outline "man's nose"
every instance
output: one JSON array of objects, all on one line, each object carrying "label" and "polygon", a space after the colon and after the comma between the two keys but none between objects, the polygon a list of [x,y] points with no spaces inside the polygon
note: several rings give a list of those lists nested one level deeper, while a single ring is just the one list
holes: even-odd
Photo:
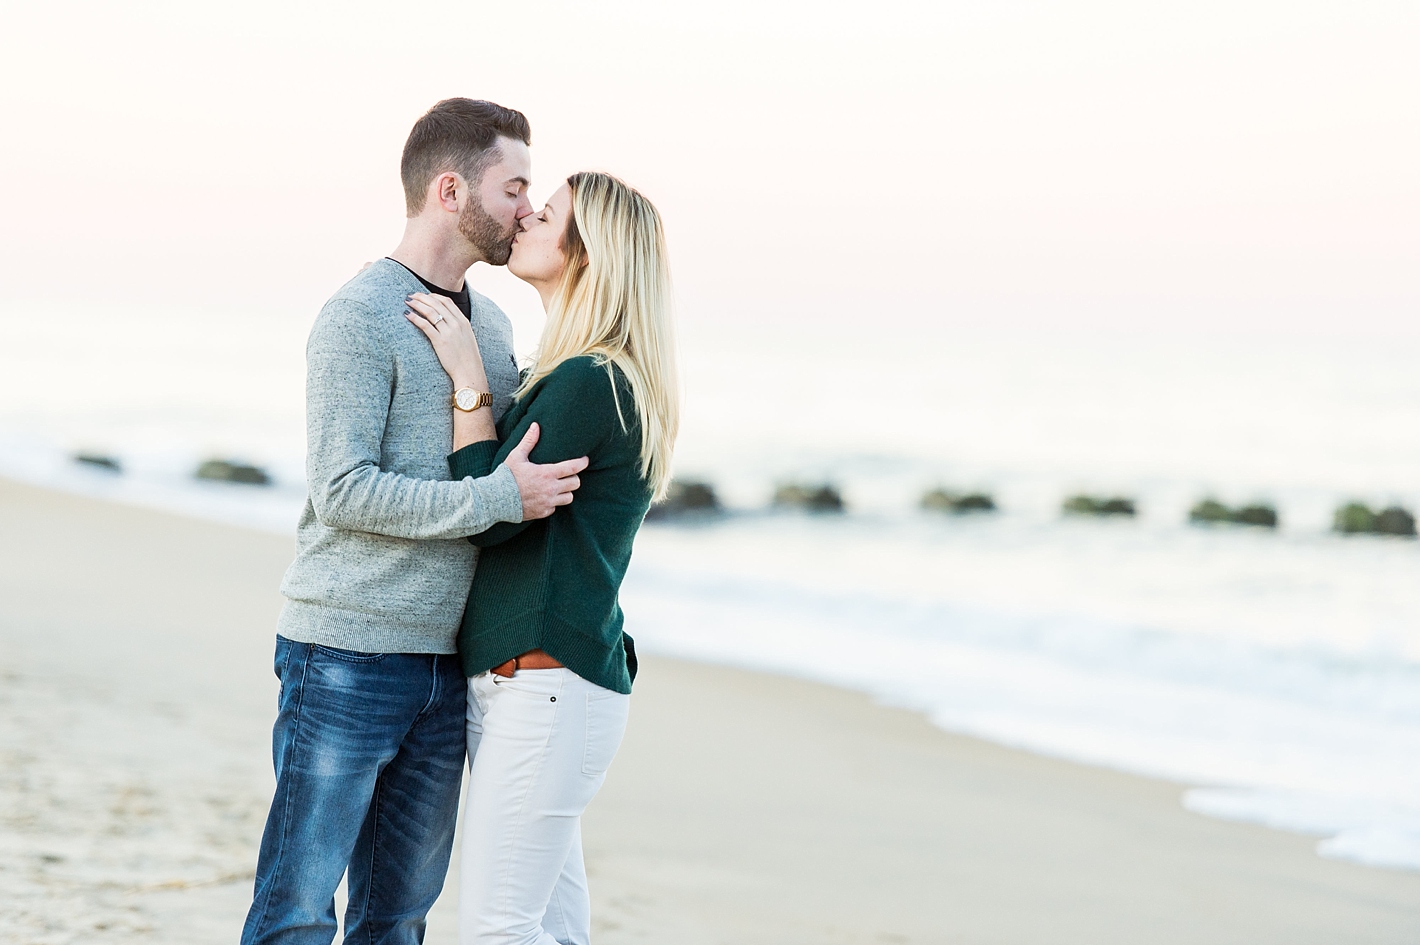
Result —
[{"label": "man's nose", "polygon": [[520,199],[515,212],[515,218],[521,227],[522,221],[527,217],[533,214],[533,209],[528,198],[525,196]]}]

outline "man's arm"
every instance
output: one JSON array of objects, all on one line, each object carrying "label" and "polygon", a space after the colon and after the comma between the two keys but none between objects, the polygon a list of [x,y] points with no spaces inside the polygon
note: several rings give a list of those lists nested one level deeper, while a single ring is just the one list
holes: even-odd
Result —
[{"label": "man's arm", "polygon": [[[333,302],[318,319],[307,346],[308,485],[316,518],[326,526],[410,539],[453,539],[476,533],[498,522],[521,522],[524,506],[512,472],[503,466],[484,477],[451,481],[423,480],[383,471],[378,463],[394,385],[394,357],[379,337],[380,327],[372,313],[354,302]],[[496,440],[469,447],[496,452]]]}]

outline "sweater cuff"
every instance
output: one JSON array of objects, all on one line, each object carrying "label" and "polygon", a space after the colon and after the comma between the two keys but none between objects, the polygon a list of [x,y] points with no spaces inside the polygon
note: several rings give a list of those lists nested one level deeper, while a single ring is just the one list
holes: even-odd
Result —
[{"label": "sweater cuff", "polygon": [[488,476],[493,468],[493,461],[501,445],[497,439],[491,439],[470,444],[449,455],[447,459],[452,478],[456,481],[471,477],[476,479]]},{"label": "sweater cuff", "polygon": [[523,519],[521,494],[511,470],[503,463],[492,474],[471,480],[472,488],[479,494],[490,522],[522,523]]}]

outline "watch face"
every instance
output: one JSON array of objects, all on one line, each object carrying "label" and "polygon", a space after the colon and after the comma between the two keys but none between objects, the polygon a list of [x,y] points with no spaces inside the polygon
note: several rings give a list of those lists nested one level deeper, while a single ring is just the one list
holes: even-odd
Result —
[{"label": "watch face", "polygon": [[461,409],[468,410],[473,409],[478,402],[479,398],[478,393],[470,389],[465,388],[460,390],[456,393],[456,403]]}]

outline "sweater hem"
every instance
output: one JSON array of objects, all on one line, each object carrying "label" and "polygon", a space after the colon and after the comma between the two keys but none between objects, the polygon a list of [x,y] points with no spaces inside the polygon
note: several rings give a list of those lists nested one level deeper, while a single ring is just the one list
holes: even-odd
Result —
[{"label": "sweater hem", "polygon": [[567,622],[535,608],[492,628],[475,631],[466,628],[459,633],[458,646],[465,675],[472,678],[532,649],[542,649],[577,675],[604,688],[624,694],[630,694],[633,680],[628,663],[623,634],[619,632],[615,643],[608,644]]},{"label": "sweater hem", "polygon": [[388,653],[449,655],[457,652],[456,631],[453,620],[447,632],[435,628],[444,621],[432,615],[424,619],[373,614],[321,604],[288,599],[277,622],[277,634],[296,642],[322,645],[365,653]]}]

